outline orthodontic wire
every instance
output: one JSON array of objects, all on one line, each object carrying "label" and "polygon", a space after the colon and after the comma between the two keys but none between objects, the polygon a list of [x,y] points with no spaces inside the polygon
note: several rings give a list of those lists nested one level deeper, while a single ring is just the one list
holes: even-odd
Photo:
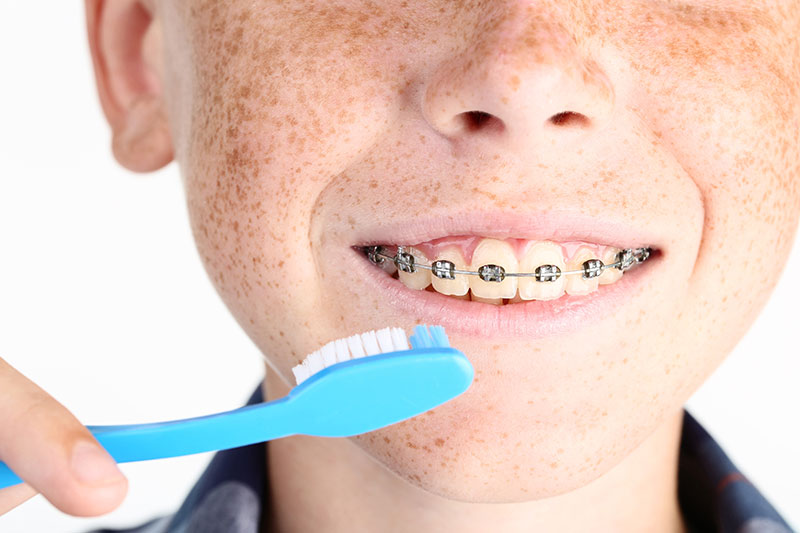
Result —
[{"label": "orthodontic wire", "polygon": [[[621,249],[617,254],[615,263],[605,264],[599,259],[591,259],[583,263],[585,267],[581,270],[565,271],[559,271],[555,278],[548,280],[536,280],[540,282],[549,282],[556,281],[561,275],[582,274],[584,278],[598,277],[606,270],[613,267],[624,272],[634,266],[643,262],[648,259],[653,250],[649,247]],[[404,251],[406,247],[402,245],[397,246],[397,253],[393,256],[384,253],[384,246],[380,245],[362,246],[362,250],[374,264],[378,265],[382,263],[384,259],[389,259],[397,265],[399,254],[405,254],[415,259],[412,255]],[[529,277],[554,276],[554,272],[547,272],[543,274],[531,273],[507,273],[503,271],[501,280],[486,280],[479,272],[453,269],[448,271],[453,274],[476,275],[485,281],[493,281],[498,282],[507,277]],[[436,276],[436,269],[431,265],[418,264],[414,259],[412,267],[431,271]],[[587,272],[594,274],[586,277]],[[542,266],[552,267],[555,265],[543,265]],[[587,266],[591,262],[594,266]],[[373,258],[381,258],[379,261]],[[498,266],[496,265],[483,265],[487,266]]]}]

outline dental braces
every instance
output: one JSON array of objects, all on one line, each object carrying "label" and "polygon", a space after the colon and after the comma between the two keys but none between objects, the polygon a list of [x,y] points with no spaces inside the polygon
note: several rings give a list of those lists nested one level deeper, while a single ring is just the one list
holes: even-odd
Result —
[{"label": "dental braces", "polygon": [[397,253],[393,256],[387,254],[384,245],[363,246],[362,250],[373,264],[380,265],[387,259],[392,261],[398,270],[408,273],[413,273],[419,268],[431,271],[433,275],[441,279],[454,280],[456,274],[477,276],[487,282],[501,282],[507,277],[534,277],[537,282],[555,282],[561,275],[581,274],[583,279],[588,279],[599,277],[606,269],[615,268],[623,272],[643,262],[649,258],[652,252],[651,247],[624,249],[617,253],[613,263],[605,264],[599,259],[590,259],[582,263],[582,269],[563,272],[557,265],[547,264],[537,267],[533,273],[506,273],[503,266],[492,264],[482,265],[477,271],[457,270],[453,262],[445,260],[436,260],[430,266],[418,263],[413,255],[405,251],[406,246],[397,246]]}]

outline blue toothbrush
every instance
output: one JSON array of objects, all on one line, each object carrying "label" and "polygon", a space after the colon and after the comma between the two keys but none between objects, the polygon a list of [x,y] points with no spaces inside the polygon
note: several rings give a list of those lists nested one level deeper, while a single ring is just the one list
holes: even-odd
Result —
[{"label": "blue toothbrush", "polygon": [[[174,421],[126,425],[86,426],[117,463],[166,458],[238,447],[297,434],[327,437],[347,437],[379,429],[418,415],[450,400],[467,390],[473,379],[473,367],[463,353],[451,347],[442,327],[418,325],[410,337],[411,349],[401,328],[387,328],[333,341],[310,355],[292,370],[299,384],[286,396],[280,399],[216,414]],[[0,462],[0,489],[22,482],[4,463]]]}]

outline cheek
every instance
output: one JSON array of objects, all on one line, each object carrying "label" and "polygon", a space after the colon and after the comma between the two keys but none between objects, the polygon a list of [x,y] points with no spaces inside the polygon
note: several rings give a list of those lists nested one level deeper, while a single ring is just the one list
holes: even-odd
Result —
[{"label": "cheek", "polygon": [[718,104],[707,120],[708,125],[702,133],[687,131],[685,142],[693,144],[684,161],[702,194],[705,213],[702,240],[691,279],[690,298],[687,302],[687,321],[680,324],[682,332],[693,331],[697,348],[708,345],[709,353],[717,353],[718,360],[727,355],[757,316],[778,281],[778,276],[788,257],[799,214],[800,200],[796,162],[800,160],[800,147],[796,127],[800,122],[800,112],[788,109],[782,102],[797,101],[797,83],[787,79],[765,75],[763,85],[756,90],[727,91],[722,100],[729,103],[722,107]]},{"label": "cheek", "polygon": [[[800,82],[795,73],[795,61],[800,55],[796,36],[800,16],[796,5],[780,16],[746,18],[697,11],[671,17],[669,25],[655,26],[646,34],[651,46],[631,48],[630,64],[638,79],[630,95],[631,104],[657,136],[659,148],[676,160],[691,187],[698,191],[703,210],[700,240],[681,308],[667,322],[676,354],[684,354],[681,373],[693,387],[699,386],[742,337],[767,300],[786,261],[800,214],[800,184],[797,173],[797,162],[800,158],[800,108],[786,103],[800,101]],[[662,201],[677,204],[683,200],[666,196]]]},{"label": "cheek", "polygon": [[[336,32],[348,31],[340,18],[327,29],[311,28],[302,16],[295,23],[289,14],[266,11],[282,9],[276,5],[254,13],[242,2],[213,3],[208,12],[194,13],[191,46],[198,61],[191,84],[191,127],[181,163],[193,231],[200,255],[215,287],[240,324],[264,353],[272,357],[283,375],[291,379],[290,367],[328,340],[338,337],[335,325],[340,322],[342,311],[320,304],[325,276],[312,250],[321,247],[326,234],[310,235],[312,221],[325,206],[320,200],[326,187],[349,187],[343,171],[376,137],[375,130],[385,124],[387,110],[374,102],[390,102],[397,86],[392,85],[370,57],[354,55],[370,51],[351,50],[345,76],[336,59],[346,38]],[[296,37],[303,33],[317,32],[315,40]]]},{"label": "cheek", "polygon": [[[219,146],[206,153],[201,150],[188,161],[186,176],[187,200],[195,241],[209,276],[224,301],[243,328],[265,354],[281,354],[276,358],[292,365],[321,343],[311,335],[313,319],[308,310],[314,308],[319,279],[310,249],[308,225],[312,207],[308,200],[316,194],[315,182],[300,171],[302,167],[286,168],[287,160],[302,165],[302,159],[281,156],[285,144],[277,138],[274,145],[267,145],[253,138],[222,133]],[[233,114],[229,123],[222,117],[214,117],[208,129],[198,133],[194,146],[216,137],[215,132],[229,131],[238,118]],[[238,123],[239,132],[245,127]]]}]

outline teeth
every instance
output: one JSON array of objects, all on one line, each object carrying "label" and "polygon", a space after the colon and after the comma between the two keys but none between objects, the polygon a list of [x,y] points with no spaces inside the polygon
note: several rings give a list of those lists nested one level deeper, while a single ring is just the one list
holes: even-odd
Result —
[{"label": "teeth", "polygon": [[[414,257],[414,265],[425,265],[431,268],[415,268],[415,272],[408,272],[410,260],[402,254],[398,254],[395,260],[387,258],[379,266],[391,275],[395,273],[397,278],[407,287],[417,290],[427,290],[460,299],[502,306],[505,299],[509,303],[521,303],[532,300],[555,300],[566,294],[575,295],[585,295],[597,291],[599,286],[613,283],[623,277],[623,271],[615,267],[605,268],[599,276],[585,278],[579,273],[564,275],[567,271],[583,271],[583,263],[590,260],[594,270],[601,260],[603,265],[615,264],[620,248],[609,246],[580,245],[569,260],[565,259],[562,247],[559,243],[548,241],[532,241],[528,243],[518,261],[512,242],[485,237],[474,249],[471,265],[466,264],[460,244],[439,246],[433,259],[427,257],[420,249],[408,245],[398,248]],[[545,269],[546,265],[558,268],[562,274],[554,281],[537,281],[535,274],[540,267],[545,276],[554,269]],[[478,275],[455,274],[453,270],[478,272]],[[533,274],[528,276],[507,276],[512,273]],[[394,266],[398,262],[399,269]]]},{"label": "teeth", "polygon": [[[567,270],[561,246],[553,242],[545,241],[530,243],[520,263],[520,271],[533,273],[540,265],[555,265],[563,272]],[[545,281],[541,282],[532,277],[519,277],[519,295],[522,300],[551,300],[559,298],[564,294],[567,278],[575,275],[566,276],[562,274],[559,278],[551,282]]]},{"label": "teeth", "polygon": [[391,276],[393,276],[396,271],[397,273],[397,268],[393,261],[384,258],[381,264],[377,265]]},{"label": "teeth", "polygon": [[[598,277],[586,279],[580,274],[572,274],[567,276],[567,280],[565,289],[567,294],[574,295],[583,295],[591,293],[597,290],[598,284]],[[583,262],[588,260],[597,258],[595,252],[590,248],[586,246],[580,246],[575,252],[572,257],[567,263],[567,270],[581,270],[583,267]]]},{"label": "teeth", "polygon": [[[518,261],[511,245],[504,241],[486,238],[482,240],[475,249],[473,253],[471,270],[478,271],[483,265],[499,265],[508,273],[518,272]],[[478,276],[469,276],[469,285],[475,302],[475,297],[493,299],[512,298],[516,295],[518,281],[518,277],[505,277],[502,282],[485,281]]]},{"label": "teeth", "polygon": [[[469,290],[469,276],[461,274],[455,274],[455,279],[442,279],[435,275],[431,275],[432,284],[434,289],[438,292],[445,295],[464,296]],[[448,246],[439,252],[436,259],[448,261],[452,262],[455,266],[455,270],[460,270],[464,271],[469,270],[461,253],[458,247],[454,246]]]},{"label": "teeth", "polygon": [[[613,267],[611,268],[605,269],[599,278],[597,278],[600,285],[610,284],[620,279],[623,275],[623,271]],[[601,259],[604,264],[613,264],[616,260],[616,255],[620,250],[620,249],[608,246],[605,250]]]},{"label": "teeth", "polygon": [[[425,290],[431,283],[431,270],[420,268],[416,268],[415,272],[411,273],[398,270],[398,276],[401,282],[409,288],[419,290]],[[414,256],[414,263],[427,265],[430,263],[429,259],[419,250],[413,247],[405,247],[405,251]]]},{"label": "teeth", "polygon": [[484,303],[495,305],[503,305],[503,298],[483,298],[476,296],[473,293],[471,296],[471,300],[475,302],[479,302]]}]

